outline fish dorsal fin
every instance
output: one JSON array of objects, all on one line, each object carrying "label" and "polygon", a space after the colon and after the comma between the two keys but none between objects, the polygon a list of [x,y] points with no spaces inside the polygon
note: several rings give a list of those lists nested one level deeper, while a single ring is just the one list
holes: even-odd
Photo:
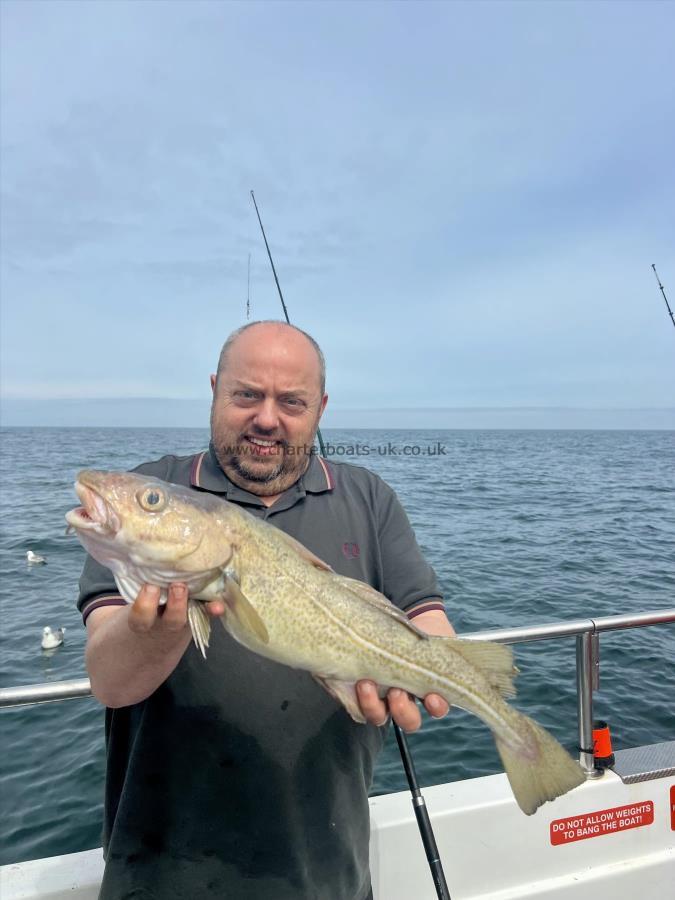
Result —
[{"label": "fish dorsal fin", "polygon": [[516,691],[513,681],[519,670],[513,663],[513,653],[511,647],[505,645],[487,641],[473,641],[457,639],[453,639],[453,650],[461,655],[466,661],[480,670],[485,676],[491,685],[498,690],[503,697],[515,697]]},{"label": "fish dorsal fin", "polygon": [[317,568],[330,572],[334,571],[329,564],[319,558],[296,539],[279,529],[276,529],[278,535],[284,542],[304,559]]},{"label": "fish dorsal fin", "polygon": [[242,592],[240,586],[231,575],[224,573],[225,587],[222,597],[227,607],[225,617],[232,615],[243,629],[253,634],[262,644],[269,644],[269,634],[265,625],[259,614]]},{"label": "fish dorsal fin", "polygon": [[430,636],[418,628],[407,618],[406,614],[392,603],[383,595],[366,583],[348,577],[336,575],[335,577],[342,586],[372,606],[380,610],[404,625],[422,639],[428,640]]}]

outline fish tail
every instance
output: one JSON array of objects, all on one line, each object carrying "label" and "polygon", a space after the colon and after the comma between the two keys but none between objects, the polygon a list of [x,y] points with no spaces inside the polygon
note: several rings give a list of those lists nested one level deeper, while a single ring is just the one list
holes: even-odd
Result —
[{"label": "fish tail", "polygon": [[525,814],[531,815],[545,802],[562,795],[585,782],[585,775],[579,764],[569,754],[548,732],[526,716],[517,715],[524,720],[524,739],[516,744],[506,740],[503,736],[495,735],[496,744],[517,803]]},{"label": "fish tail", "polygon": [[209,641],[211,629],[211,624],[203,603],[189,598],[188,603],[188,621],[192,634],[194,643],[201,652],[204,658],[206,658],[206,649],[209,645]]}]

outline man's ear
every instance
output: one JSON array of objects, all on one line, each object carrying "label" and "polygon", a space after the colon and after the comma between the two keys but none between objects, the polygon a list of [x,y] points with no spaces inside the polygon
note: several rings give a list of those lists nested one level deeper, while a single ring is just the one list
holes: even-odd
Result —
[{"label": "man's ear", "polygon": [[210,375],[210,380],[212,391],[213,392],[215,392],[216,382],[217,377],[214,373]]},{"label": "man's ear", "polygon": [[328,395],[324,394],[321,401],[320,405],[319,418],[320,419],[326,407],[328,400]]}]

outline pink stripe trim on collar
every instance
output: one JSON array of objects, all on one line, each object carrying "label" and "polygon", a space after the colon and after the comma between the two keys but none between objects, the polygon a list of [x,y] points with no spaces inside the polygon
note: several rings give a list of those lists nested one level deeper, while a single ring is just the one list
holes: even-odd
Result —
[{"label": "pink stripe trim on collar", "polygon": [[207,451],[204,451],[194,458],[191,468],[190,480],[193,486],[201,487],[199,480],[202,463]]},{"label": "pink stripe trim on collar", "polygon": [[323,470],[326,479],[327,487],[330,491],[334,488],[334,484],[333,480],[332,475],[328,466],[320,456],[316,456]]}]

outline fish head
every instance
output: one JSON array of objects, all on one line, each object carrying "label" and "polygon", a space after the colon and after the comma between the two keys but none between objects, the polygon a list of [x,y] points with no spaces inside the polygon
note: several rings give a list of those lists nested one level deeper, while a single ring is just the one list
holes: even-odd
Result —
[{"label": "fish head", "polygon": [[118,574],[123,564],[140,568],[146,573],[154,571],[163,575],[161,583],[167,580],[179,580],[186,575],[213,570],[226,565],[231,555],[234,530],[228,516],[230,504],[216,497],[140,474],[84,470],[78,474],[75,489],[82,505],[66,514],[66,521],[92,556]]}]

